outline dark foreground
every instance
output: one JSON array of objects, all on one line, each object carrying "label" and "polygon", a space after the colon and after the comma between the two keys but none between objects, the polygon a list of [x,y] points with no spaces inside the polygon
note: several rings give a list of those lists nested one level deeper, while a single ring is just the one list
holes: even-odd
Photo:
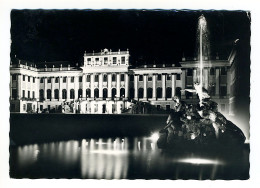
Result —
[{"label": "dark foreground", "polygon": [[196,179],[200,180],[209,179],[225,179],[229,180],[238,179],[244,180],[249,178],[249,146],[247,145],[237,150],[234,148],[221,150],[214,148],[210,148],[206,150],[195,150],[191,148],[164,150],[158,149],[155,138],[151,137],[152,133],[159,131],[164,124],[166,116],[136,116],[122,115],[118,116],[108,115],[91,115],[87,116],[83,115],[51,115],[27,115],[11,114],[11,126],[10,133],[12,140],[10,151],[10,177],[15,178],[69,178],[92,179]]}]

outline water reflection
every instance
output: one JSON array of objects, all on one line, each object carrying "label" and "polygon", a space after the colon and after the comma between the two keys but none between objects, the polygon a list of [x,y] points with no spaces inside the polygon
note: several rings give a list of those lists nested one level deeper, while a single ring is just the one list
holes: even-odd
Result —
[{"label": "water reflection", "polygon": [[217,155],[209,155],[195,154],[191,152],[179,154],[177,150],[170,153],[162,151],[156,147],[156,139],[144,137],[137,138],[107,138],[75,140],[39,144],[20,146],[16,148],[11,148],[10,153],[10,176],[16,178],[72,178],[95,179],[200,179],[247,179],[249,166],[248,159],[248,151],[244,151],[243,155],[231,157],[230,156],[222,158]]}]

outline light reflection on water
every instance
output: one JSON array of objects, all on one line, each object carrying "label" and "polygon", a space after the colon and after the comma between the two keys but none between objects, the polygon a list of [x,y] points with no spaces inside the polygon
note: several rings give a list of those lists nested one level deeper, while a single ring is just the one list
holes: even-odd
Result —
[{"label": "light reflection on water", "polygon": [[231,173],[236,177],[241,178],[241,173],[247,174],[248,166],[246,162],[241,165],[237,168],[229,167],[231,165],[226,165],[224,161],[215,156],[206,158],[190,153],[184,155],[167,155],[157,148],[155,140],[144,137],[139,138],[132,138],[84,139],[79,141],[74,140],[39,144],[20,146],[11,150],[11,177],[20,178],[72,178],[95,179],[191,179],[214,179],[218,178],[223,179],[227,178],[227,173]]}]

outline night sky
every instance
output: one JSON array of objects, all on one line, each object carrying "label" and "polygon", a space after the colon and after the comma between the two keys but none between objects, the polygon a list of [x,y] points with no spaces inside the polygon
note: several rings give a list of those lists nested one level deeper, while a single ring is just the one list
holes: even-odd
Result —
[{"label": "night sky", "polygon": [[187,57],[192,57],[196,56],[197,30],[198,19],[201,14],[205,16],[208,26],[210,46],[210,55],[215,56],[217,52],[221,59],[226,59],[231,51],[234,40],[241,39],[249,50],[250,44],[250,14],[242,11],[187,11],[165,10],[13,10],[11,13],[11,37],[12,41],[11,50],[11,58],[15,55],[19,58],[24,60],[36,62],[53,61],[70,61],[74,63],[83,61],[83,55],[84,51],[91,52],[100,52],[101,49],[107,48],[116,51],[129,49],[131,56],[130,62],[134,65],[144,64],[160,64],[164,63],[169,64],[176,63],[180,61],[183,54]]}]

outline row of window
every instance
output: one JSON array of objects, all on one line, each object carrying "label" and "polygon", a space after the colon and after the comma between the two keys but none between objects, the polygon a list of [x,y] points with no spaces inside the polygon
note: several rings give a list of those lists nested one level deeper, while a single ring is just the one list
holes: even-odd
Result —
[{"label": "row of window", "polygon": [[[225,67],[221,67],[220,70],[220,75],[227,75],[227,68]],[[187,76],[193,76],[193,69],[187,69]],[[216,68],[210,68],[210,75],[215,75]]]},{"label": "row of window", "polygon": [[[29,82],[32,80],[33,83],[35,83],[35,77],[33,77],[27,76],[27,80]],[[17,80],[17,75],[15,74],[12,75],[12,80],[15,81]],[[24,74],[23,77],[23,81],[26,81],[26,77]],[[32,79],[31,80],[31,78],[32,78]]]},{"label": "row of window", "polygon": [[[104,65],[107,65],[108,63],[108,57],[104,57],[104,59],[102,58],[95,58],[95,63],[96,65],[99,64],[100,60],[101,62],[104,61]],[[120,59],[116,58],[118,57],[113,57],[112,62],[114,63],[112,64],[117,64],[117,61],[120,62]],[[125,57],[121,57],[121,63],[121,64],[125,64],[126,60],[126,58]],[[90,65],[91,63],[91,58],[87,58],[87,64]]]}]

